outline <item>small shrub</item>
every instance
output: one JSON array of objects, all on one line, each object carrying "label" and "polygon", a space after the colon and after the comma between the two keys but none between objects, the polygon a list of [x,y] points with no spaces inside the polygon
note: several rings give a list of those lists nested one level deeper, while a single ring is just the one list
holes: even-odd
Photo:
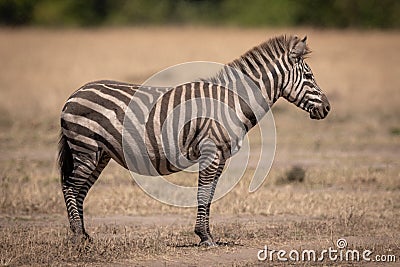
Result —
[{"label": "small shrub", "polygon": [[286,171],[284,175],[282,176],[277,180],[277,184],[299,183],[305,182],[304,181],[306,172],[304,168],[300,166],[293,166],[293,167]]},{"label": "small shrub", "polygon": [[303,182],[305,178],[305,169],[300,166],[293,166],[291,169],[286,172],[286,180],[289,182]]},{"label": "small shrub", "polygon": [[394,127],[390,129],[390,133],[391,135],[400,136],[400,128],[398,127]]}]

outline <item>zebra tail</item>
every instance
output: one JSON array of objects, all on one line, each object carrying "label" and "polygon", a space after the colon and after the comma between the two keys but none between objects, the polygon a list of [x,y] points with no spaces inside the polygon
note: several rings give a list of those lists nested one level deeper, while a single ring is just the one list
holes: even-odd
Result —
[{"label": "zebra tail", "polygon": [[65,180],[69,177],[72,172],[73,168],[73,159],[70,147],[69,146],[67,140],[67,138],[61,131],[60,136],[59,142],[58,161],[59,168],[60,170],[61,182],[63,185]]}]

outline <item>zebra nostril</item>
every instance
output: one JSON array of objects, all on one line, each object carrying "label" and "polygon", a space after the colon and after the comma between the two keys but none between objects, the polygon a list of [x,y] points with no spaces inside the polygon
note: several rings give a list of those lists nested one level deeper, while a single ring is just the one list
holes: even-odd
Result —
[{"label": "zebra nostril", "polygon": [[328,105],[325,107],[325,111],[328,112],[330,111],[330,105]]}]

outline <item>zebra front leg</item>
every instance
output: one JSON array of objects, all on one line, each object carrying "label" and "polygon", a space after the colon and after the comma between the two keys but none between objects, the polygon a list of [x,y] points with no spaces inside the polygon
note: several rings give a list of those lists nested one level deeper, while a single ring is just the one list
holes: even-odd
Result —
[{"label": "zebra front leg", "polygon": [[200,159],[200,167],[197,198],[198,204],[198,208],[195,229],[195,233],[200,237],[200,241],[199,245],[210,246],[215,246],[209,227],[209,217],[210,207],[217,182],[223,168],[220,163],[220,157],[215,156],[213,160],[207,159]]},{"label": "zebra front leg", "polygon": [[212,185],[211,192],[206,211],[206,220],[207,232],[213,241],[214,240],[210,230],[209,223],[210,211],[211,205],[214,195],[217,184],[220,176],[224,168],[225,164],[224,162],[222,163],[220,163],[219,168],[218,166],[217,172],[212,183]]}]

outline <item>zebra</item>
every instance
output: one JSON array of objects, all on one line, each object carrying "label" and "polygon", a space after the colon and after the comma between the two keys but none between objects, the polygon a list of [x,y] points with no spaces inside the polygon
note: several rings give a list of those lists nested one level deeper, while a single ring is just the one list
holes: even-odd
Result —
[{"label": "zebra", "polygon": [[[161,175],[167,175],[182,170],[168,160],[176,155],[166,155],[169,150],[163,150],[163,143],[177,142],[178,150],[190,164],[199,163],[197,202],[197,214],[194,231],[200,239],[199,246],[215,246],[216,242],[211,233],[209,225],[210,208],[215,189],[226,162],[240,146],[224,127],[231,128],[240,139],[266,114],[277,100],[282,97],[308,113],[311,119],[324,119],[330,111],[330,105],[326,96],[317,84],[311,69],[305,60],[310,51],[306,43],[307,37],[301,39],[296,36],[281,35],[270,39],[251,49],[238,58],[225,65],[216,76],[176,86],[167,90],[156,87],[147,87],[139,91],[140,85],[106,80],[87,83],[72,94],[66,102],[61,113],[61,127],[58,163],[60,168],[62,189],[67,211],[70,228],[76,238],[85,242],[91,239],[84,228],[83,203],[86,195],[108,163],[112,159],[125,168],[129,169],[123,149],[123,123],[128,112],[135,118],[130,121],[131,133],[130,140],[140,145],[127,153],[133,158],[134,172],[147,175],[154,175],[147,165],[139,164],[145,148],[151,161],[151,168]],[[191,107],[198,110],[221,109],[224,104],[234,111],[231,120],[224,125],[207,118],[194,118],[186,122],[177,141],[160,139],[162,125],[169,113],[182,102],[194,99],[205,99],[218,100],[218,103],[201,101],[193,103]],[[227,89],[228,85],[235,87],[239,94]],[[178,119],[187,110],[174,115]],[[256,90],[249,88],[252,81],[256,86]],[[144,133],[134,132],[140,126]],[[144,115],[149,115],[147,120],[142,119]],[[244,99],[236,96],[241,94]],[[133,100],[135,105],[129,105]]]}]

